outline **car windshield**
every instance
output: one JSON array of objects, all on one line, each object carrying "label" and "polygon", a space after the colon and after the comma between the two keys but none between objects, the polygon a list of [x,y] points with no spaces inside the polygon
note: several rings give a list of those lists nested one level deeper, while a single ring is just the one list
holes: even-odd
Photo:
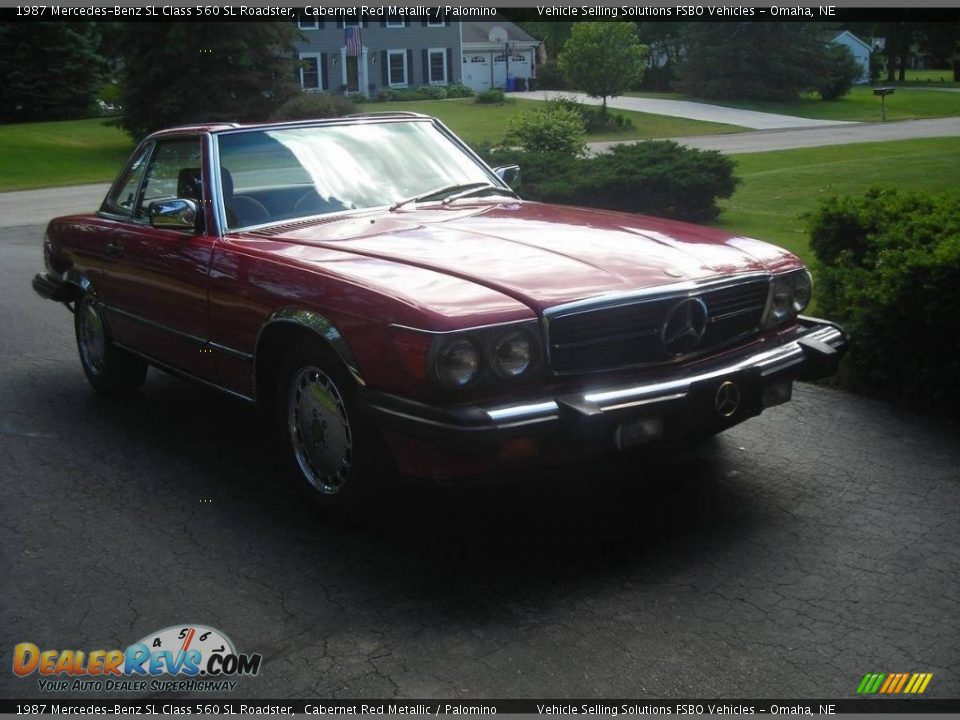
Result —
[{"label": "car windshield", "polygon": [[317,215],[382,206],[400,207],[415,201],[438,200],[484,186],[499,184],[495,176],[461,149],[429,120],[369,122],[254,130],[220,135],[218,143],[224,204],[229,230]]}]

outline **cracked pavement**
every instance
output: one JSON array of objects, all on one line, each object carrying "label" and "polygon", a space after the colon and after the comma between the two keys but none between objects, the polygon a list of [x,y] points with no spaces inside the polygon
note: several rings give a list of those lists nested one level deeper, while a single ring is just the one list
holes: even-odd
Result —
[{"label": "cracked pavement", "polygon": [[389,509],[352,523],[318,517],[280,473],[254,411],[229,399],[152,370],[137,402],[108,401],[89,389],[76,358],[71,316],[63,307],[36,297],[28,283],[41,264],[41,226],[0,229],[0,277],[3,296],[0,401],[0,697],[68,697],[39,692],[36,680],[13,677],[10,662],[13,644],[30,640],[43,648],[120,649],[159,628],[189,622],[209,624],[229,636],[241,652],[264,654],[260,676],[240,681],[237,698],[734,698],[739,697],[850,698],[865,672],[933,672],[927,697],[960,696],[960,437],[957,426],[896,410],[882,403],[811,385],[797,385],[795,399],[691,451],[660,458],[634,458],[598,468],[575,467],[489,488],[406,486]]}]

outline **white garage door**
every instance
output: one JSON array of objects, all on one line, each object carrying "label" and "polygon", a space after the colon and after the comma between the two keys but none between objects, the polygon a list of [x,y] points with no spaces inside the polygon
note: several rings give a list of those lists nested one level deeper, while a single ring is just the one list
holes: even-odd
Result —
[{"label": "white garage door", "polygon": [[483,53],[468,53],[463,56],[462,75],[462,83],[478,92],[488,89],[491,84],[490,55]]}]

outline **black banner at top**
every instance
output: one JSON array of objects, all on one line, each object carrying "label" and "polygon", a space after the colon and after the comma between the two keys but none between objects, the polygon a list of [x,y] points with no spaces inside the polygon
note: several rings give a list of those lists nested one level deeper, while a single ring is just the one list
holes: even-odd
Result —
[{"label": "black banner at top", "polygon": [[734,715],[820,715],[862,713],[960,713],[960,699],[877,699],[757,700],[743,699],[703,700],[571,699],[413,700],[315,700],[211,698],[203,697],[197,699],[102,700],[54,698],[11,700],[0,700],[0,713],[49,715],[54,714],[202,714],[235,715],[260,714],[270,715],[303,714],[320,716],[335,715],[417,715],[424,716],[518,714],[541,715],[629,716],[717,714]]},{"label": "black banner at top", "polygon": [[[842,23],[857,22],[960,22],[960,7],[843,7],[832,5],[810,6],[811,14],[773,11],[774,5],[750,1],[735,7],[739,12],[719,12],[690,15],[689,8],[732,7],[727,5],[628,6],[638,11],[617,13],[593,12],[584,16],[546,12],[546,8],[561,7],[548,5],[521,7],[507,7],[436,5],[409,6],[422,18],[442,19],[454,22],[490,19],[498,14],[512,21],[575,21],[579,19],[594,21],[674,21],[682,19],[698,22],[790,22],[794,21]],[[103,21],[182,22],[312,21],[319,17],[318,10],[326,19],[381,20],[379,9],[387,5],[306,6],[299,2],[274,4],[229,2],[160,4],[126,1],[90,0],[84,4],[47,2],[0,7],[0,21]],[[607,7],[602,3],[583,7],[594,10]]]}]

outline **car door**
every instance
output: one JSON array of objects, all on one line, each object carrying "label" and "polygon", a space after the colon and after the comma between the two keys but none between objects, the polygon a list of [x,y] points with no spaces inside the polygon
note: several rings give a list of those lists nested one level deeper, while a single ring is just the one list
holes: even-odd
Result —
[{"label": "car door", "polygon": [[216,237],[205,232],[202,221],[193,231],[152,227],[148,213],[150,204],[157,200],[186,197],[196,201],[202,218],[204,205],[202,177],[203,159],[203,139],[198,134],[157,139],[126,222],[118,223],[105,248],[104,273],[101,296],[105,304],[111,333],[116,341],[171,367],[205,380],[215,380],[214,361],[207,345],[209,337],[207,298],[209,264]]}]

